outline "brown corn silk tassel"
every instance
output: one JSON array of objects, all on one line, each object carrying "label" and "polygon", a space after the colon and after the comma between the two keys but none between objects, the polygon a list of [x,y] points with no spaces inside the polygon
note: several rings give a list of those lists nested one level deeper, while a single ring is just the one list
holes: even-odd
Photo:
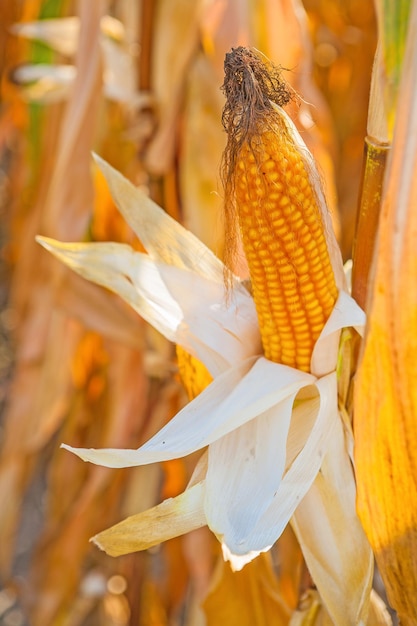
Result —
[{"label": "brown corn silk tassel", "polygon": [[334,306],[338,293],[326,241],[320,203],[316,189],[317,181],[310,170],[302,148],[294,140],[289,129],[289,121],[282,108],[294,97],[294,93],[281,76],[281,71],[257,52],[239,46],[226,55],[224,90],[226,101],[222,121],[228,137],[227,145],[223,156],[222,173],[225,195],[225,209],[227,237],[226,264],[231,265],[236,246],[237,232],[239,228],[249,269],[265,356],[270,360],[308,371],[314,345]]}]

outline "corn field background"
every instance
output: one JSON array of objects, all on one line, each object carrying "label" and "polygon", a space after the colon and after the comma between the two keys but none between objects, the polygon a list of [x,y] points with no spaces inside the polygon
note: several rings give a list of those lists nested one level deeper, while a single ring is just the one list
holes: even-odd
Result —
[{"label": "corn field background", "polygon": [[[195,456],[137,468],[114,470],[83,463],[59,447],[62,441],[76,446],[138,448],[189,401],[178,374],[175,348],[116,297],[70,273],[35,243],[37,233],[65,241],[124,241],[140,251],[142,246],[119,214],[91,154],[96,151],[223,258],[225,247],[219,167],[226,139],[221,123],[224,54],[237,45],[254,47],[285,69],[285,77],[302,98],[295,123],[318,163],[332,211],[332,218],[345,262],[352,257],[360,198],[370,189],[363,185],[364,155],[372,69],[378,40],[377,13],[382,8],[371,0],[159,0],[16,0],[0,0],[1,107],[0,112],[0,301],[0,392],[1,414],[0,482],[0,624],[7,626],[236,626],[289,624],[310,583],[296,539],[289,527],[268,555],[263,555],[234,575],[223,562],[218,544],[206,527],[147,551],[113,559],[88,542],[97,532],[184,490],[194,467]],[[376,228],[367,223],[357,235],[356,297],[363,308]],[[412,555],[400,585],[412,591],[416,581],[415,525],[412,537],[393,552]],[[404,461],[404,474],[411,478],[401,493],[415,493],[415,470]],[[392,139],[392,125],[385,136],[372,139],[386,151]],[[392,561],[385,554],[377,558],[382,577]],[[331,624],[324,617],[290,624]],[[387,600],[379,574],[375,579],[376,590]],[[398,2],[396,10],[408,16],[409,4]],[[407,496],[414,520],[416,495]],[[379,212],[380,190],[372,196]],[[400,31],[409,22],[399,14]],[[392,597],[396,598],[393,582],[388,582]],[[394,67],[402,68],[401,54]]]}]

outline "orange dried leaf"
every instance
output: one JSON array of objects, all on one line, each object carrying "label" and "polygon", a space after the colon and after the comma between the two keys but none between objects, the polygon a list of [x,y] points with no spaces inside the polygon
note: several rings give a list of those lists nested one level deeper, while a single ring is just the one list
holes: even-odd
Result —
[{"label": "orange dried leaf", "polygon": [[[188,68],[195,52],[198,48],[198,20],[200,5],[192,0],[179,0],[175,4],[168,0],[158,2],[155,14],[155,28],[159,35],[153,39],[152,83],[160,118],[160,123],[156,132],[149,145],[145,156],[147,169],[153,174],[164,174],[172,167],[175,150],[177,127]],[[175,57],[175,63],[171,62]]]},{"label": "orange dried leaf", "polygon": [[239,572],[232,572],[228,563],[221,561],[211,591],[204,602],[203,606],[207,619],[207,626],[216,626],[221,623],[230,626],[283,626],[288,624],[291,612],[280,592],[278,584],[272,566],[270,553],[263,553]]},{"label": "orange dried leaf", "polygon": [[97,333],[87,332],[81,340],[77,347],[72,359],[71,370],[73,381],[76,388],[81,388],[85,387],[89,379],[104,366],[107,365],[109,359],[108,355],[104,350],[102,338]]},{"label": "orange dried leaf", "polygon": [[[113,523],[118,515],[123,486],[128,478],[124,472],[117,472],[74,462],[71,456],[58,448],[49,466],[48,503],[45,519],[45,526],[37,546],[30,570],[30,581],[26,601],[30,606],[30,615],[34,625],[52,623],[68,613],[79,586],[80,571],[88,555],[94,558],[94,552],[87,539],[104,525]],[[146,391],[146,382],[143,374],[141,356],[125,347],[106,346],[110,357],[108,376],[112,384],[107,386],[106,396],[94,404],[88,394],[89,389],[84,387],[73,396],[73,407],[61,431],[61,437],[87,441],[101,439],[104,446],[111,442],[121,446],[132,445],[134,434],[132,427],[132,415],[136,415],[139,423],[144,416],[143,396]],[[70,572],[65,576],[60,575],[70,562]]]}]

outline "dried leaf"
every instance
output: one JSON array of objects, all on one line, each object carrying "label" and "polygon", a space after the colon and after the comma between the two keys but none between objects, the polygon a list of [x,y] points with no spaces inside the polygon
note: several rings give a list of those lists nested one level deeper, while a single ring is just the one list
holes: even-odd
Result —
[{"label": "dried leaf", "polygon": [[388,160],[377,246],[375,251],[373,272],[368,303],[368,326],[364,349],[357,376],[355,400],[355,429],[356,447],[355,456],[358,480],[358,509],[363,525],[373,547],[379,568],[386,587],[390,603],[398,613],[402,624],[413,624],[417,619],[417,606],[415,600],[417,585],[416,561],[417,557],[417,482],[416,461],[417,437],[416,419],[417,401],[415,381],[417,376],[415,353],[417,349],[417,306],[415,285],[417,281],[417,215],[414,208],[417,202],[417,184],[414,167],[417,151],[416,133],[410,131],[417,122],[417,58],[415,52],[417,25],[417,4],[413,3],[392,151]]},{"label": "dried leaf", "polygon": [[213,587],[204,602],[203,606],[207,619],[207,626],[216,626],[220,623],[230,626],[282,626],[288,625],[291,612],[280,592],[272,566],[269,554],[262,554],[240,572],[232,572],[228,564],[220,561],[213,583]]},{"label": "dried leaf", "polygon": [[[39,362],[30,355],[20,363],[12,383],[13,401],[9,405],[4,428],[4,438],[0,468],[0,489],[1,497],[7,498],[8,506],[3,508],[0,517],[1,535],[8,538],[2,545],[0,556],[0,567],[6,576],[14,548],[14,542],[18,527],[18,518],[25,488],[31,476],[36,455],[54,433],[69,407],[70,399],[70,366],[69,359],[80,332],[78,325],[69,322],[56,313],[50,321],[52,337],[57,332],[61,342],[51,341],[46,352],[48,360],[45,369],[40,369]],[[34,331],[30,326],[24,330]]]},{"label": "dried leaf", "polygon": [[[26,601],[29,605],[31,618],[35,625],[48,623],[67,614],[73,598],[79,587],[79,569],[87,554],[93,552],[87,539],[103,525],[113,523],[119,510],[123,484],[127,478],[124,474],[73,463],[71,457],[58,449],[55,453],[49,468],[48,497],[45,526],[38,542],[30,570],[30,576]],[[137,426],[132,423],[132,415],[136,415],[140,425],[145,409],[142,399],[146,395],[147,382],[143,372],[141,355],[132,351],[128,348],[106,344],[107,356],[92,348],[99,346],[100,339],[89,334],[79,346],[78,362],[85,357],[86,362],[77,364],[85,369],[77,374],[88,378],[73,396],[73,409],[65,423],[63,437],[101,439],[105,446],[110,440],[120,445],[128,445],[137,435]],[[100,375],[107,376],[99,396],[89,393]],[[103,357],[110,359],[105,374],[102,370]],[[60,576],[63,567],[68,567],[68,576]],[[96,413],[101,415],[100,423],[94,420]],[[93,515],[92,511],[100,511],[100,515]],[[103,392],[106,388],[111,390],[111,394]],[[48,598],[48,602],[42,602],[43,597]]]},{"label": "dried leaf", "polygon": [[[160,124],[146,152],[146,165],[149,172],[155,175],[165,174],[173,165],[177,127],[184,93],[186,74],[195,52],[198,48],[198,18],[201,2],[194,0],[176,0],[175,5],[169,0],[159,0],[155,17],[155,31],[159,34],[153,39],[152,62],[152,83],[160,118]],[[171,62],[175,57],[175,64]]]},{"label": "dried leaf", "polygon": [[[322,604],[320,596],[316,590],[311,589],[300,599],[300,606],[293,614],[290,621],[289,626],[332,626],[335,622],[331,620],[326,610]],[[392,620],[383,602],[373,590],[370,596],[370,606],[369,615],[365,623],[369,626],[392,626]]]},{"label": "dried leaf", "polygon": [[300,600],[300,604],[296,611],[292,615],[288,626],[332,626],[334,623],[329,617],[322,605],[319,593],[316,591],[311,589],[306,592]]},{"label": "dried leaf", "polygon": [[[222,222],[223,199],[219,189],[218,173],[220,160],[225,144],[225,136],[220,123],[223,98],[219,88],[220,80],[213,67],[211,59],[199,52],[194,58],[187,79],[184,109],[183,131],[181,137],[181,151],[182,157],[179,165],[180,187],[183,210],[183,224],[220,257],[222,256],[224,234]],[[201,149],[202,136],[204,139],[205,149]]]}]

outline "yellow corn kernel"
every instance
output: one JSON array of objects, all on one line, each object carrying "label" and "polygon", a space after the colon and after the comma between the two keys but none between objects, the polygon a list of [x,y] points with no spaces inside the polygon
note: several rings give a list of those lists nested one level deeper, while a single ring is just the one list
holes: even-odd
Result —
[{"label": "yellow corn kernel", "polygon": [[292,141],[283,121],[277,116],[273,127],[243,143],[240,149],[234,174],[236,203],[243,243],[251,275],[252,287],[259,320],[264,352],[268,359],[308,371],[313,347],[337,299],[337,289],[326,242],[321,212],[309,173],[298,147]]},{"label": "yellow corn kernel", "polygon": [[211,375],[201,361],[191,355],[180,346],[176,345],[176,350],[178,370],[181,381],[186,391],[190,401],[202,392],[212,381]]}]

